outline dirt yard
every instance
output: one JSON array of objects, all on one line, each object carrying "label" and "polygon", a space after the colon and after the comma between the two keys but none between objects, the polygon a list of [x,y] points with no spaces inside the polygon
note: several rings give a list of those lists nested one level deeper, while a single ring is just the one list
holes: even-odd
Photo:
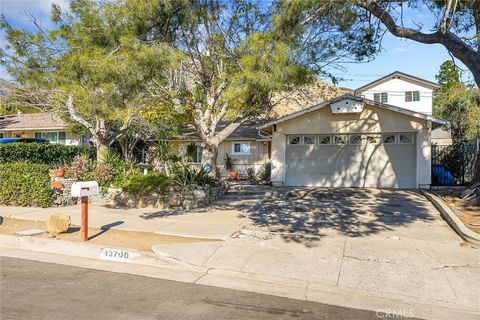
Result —
[{"label": "dirt yard", "polygon": [[463,189],[450,189],[446,188],[446,189],[437,190],[436,193],[440,196],[456,214],[464,224],[468,228],[480,234],[480,200],[474,197],[466,200],[467,201],[461,201],[460,195]]},{"label": "dirt yard", "polygon": [[[220,241],[201,238],[173,236],[167,235],[163,235],[150,232],[139,232],[108,229],[88,228],[89,243],[106,245],[115,247],[136,249],[144,251],[151,251],[152,246],[158,244],[181,243]],[[47,230],[44,222],[4,218],[3,222],[0,226],[0,233],[12,235],[19,231],[33,229]],[[57,235],[55,239],[71,241],[80,241],[80,226],[71,226],[67,232]],[[54,238],[46,232],[42,234],[36,235],[34,237],[50,238]]]}]

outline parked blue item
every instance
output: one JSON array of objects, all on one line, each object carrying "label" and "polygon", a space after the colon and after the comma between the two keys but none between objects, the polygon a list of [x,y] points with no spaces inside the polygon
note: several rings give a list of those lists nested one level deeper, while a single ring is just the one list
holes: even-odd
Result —
[{"label": "parked blue item", "polygon": [[445,186],[451,186],[455,184],[455,181],[453,175],[450,170],[443,165],[433,165],[432,170],[432,181],[436,181],[439,184]]},{"label": "parked blue item", "polygon": [[37,138],[4,138],[0,139],[0,144],[18,143],[49,143],[49,141],[45,139]]}]

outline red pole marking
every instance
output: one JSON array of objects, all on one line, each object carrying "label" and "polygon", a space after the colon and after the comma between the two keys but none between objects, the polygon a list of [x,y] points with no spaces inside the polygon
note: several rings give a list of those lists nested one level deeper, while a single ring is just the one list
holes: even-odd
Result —
[{"label": "red pole marking", "polygon": [[88,239],[88,197],[84,195],[81,199],[81,240],[83,241],[87,241]]}]

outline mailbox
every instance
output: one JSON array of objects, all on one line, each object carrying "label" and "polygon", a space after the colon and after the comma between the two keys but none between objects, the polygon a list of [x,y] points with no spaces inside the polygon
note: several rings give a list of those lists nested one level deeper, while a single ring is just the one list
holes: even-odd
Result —
[{"label": "mailbox", "polygon": [[71,189],[71,196],[76,197],[84,197],[94,195],[98,195],[99,193],[99,186],[97,182],[95,181],[84,181],[82,182],[76,182],[72,184]]}]

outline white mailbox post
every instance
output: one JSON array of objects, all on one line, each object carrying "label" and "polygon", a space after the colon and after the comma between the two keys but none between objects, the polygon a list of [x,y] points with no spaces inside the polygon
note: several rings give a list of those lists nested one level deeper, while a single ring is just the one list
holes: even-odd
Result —
[{"label": "white mailbox post", "polygon": [[95,181],[85,181],[83,182],[76,182],[72,184],[71,189],[71,195],[75,197],[81,197],[81,241],[87,241],[88,237],[88,196],[95,195],[99,195],[99,184]]}]

